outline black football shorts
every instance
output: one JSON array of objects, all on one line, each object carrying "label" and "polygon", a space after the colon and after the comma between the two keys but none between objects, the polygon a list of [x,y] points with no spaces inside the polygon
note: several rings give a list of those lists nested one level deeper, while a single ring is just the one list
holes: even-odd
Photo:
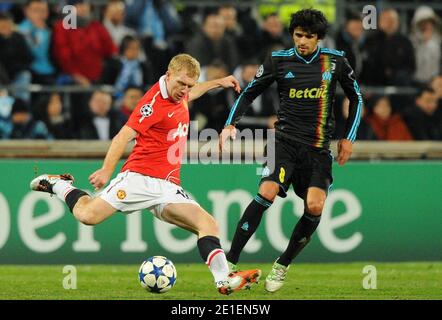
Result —
[{"label": "black football shorts", "polygon": [[333,159],[330,150],[322,149],[317,149],[310,146],[280,137],[276,137],[275,144],[275,164],[273,173],[268,162],[265,163],[260,184],[265,181],[272,181],[277,183],[280,187],[279,196],[285,198],[290,185],[292,185],[296,194],[305,200],[306,193],[309,187],[317,187],[324,190],[327,194],[333,182],[332,171],[332,165]]}]

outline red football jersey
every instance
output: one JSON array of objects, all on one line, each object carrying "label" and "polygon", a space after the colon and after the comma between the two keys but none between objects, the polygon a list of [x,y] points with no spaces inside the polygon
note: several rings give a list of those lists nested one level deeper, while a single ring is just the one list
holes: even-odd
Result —
[{"label": "red football jersey", "polygon": [[131,154],[123,166],[121,171],[129,170],[149,176],[168,180],[178,185],[180,184],[180,175],[181,159],[185,148],[189,127],[188,96],[184,97],[181,102],[177,103],[169,99],[166,86],[164,75],[144,96],[133,111],[126,124],[128,126],[138,132],[135,145]]}]

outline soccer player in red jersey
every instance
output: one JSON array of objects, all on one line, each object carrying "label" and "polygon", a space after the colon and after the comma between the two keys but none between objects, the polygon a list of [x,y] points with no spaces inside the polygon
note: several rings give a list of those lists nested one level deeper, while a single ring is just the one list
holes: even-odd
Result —
[{"label": "soccer player in red jersey", "polygon": [[74,179],[70,174],[58,175],[44,174],[32,180],[30,186],[32,190],[54,194],[67,204],[76,219],[87,225],[95,225],[103,221],[118,211],[129,213],[137,210],[148,209],[159,219],[178,226],[194,233],[198,236],[198,249],[213,275],[219,292],[225,294],[249,287],[259,279],[261,271],[257,269],[230,274],[225,254],[220,245],[218,227],[215,219],[187,195],[180,185],[180,177],[181,157],[186,143],[189,126],[188,102],[194,100],[214,88],[234,88],[238,93],[240,89],[238,81],[232,76],[201,83],[197,83],[200,73],[200,66],[198,61],[189,55],[181,54],[174,57],[170,62],[166,74],[146,93],[132,113],[126,124],[114,138],[104,160],[102,168],[90,175],[89,180],[96,191],[108,183],[128,143],[135,139],[135,145],[129,157],[123,166],[121,171],[103,190],[98,197],[91,197],[85,192],[72,186]]}]

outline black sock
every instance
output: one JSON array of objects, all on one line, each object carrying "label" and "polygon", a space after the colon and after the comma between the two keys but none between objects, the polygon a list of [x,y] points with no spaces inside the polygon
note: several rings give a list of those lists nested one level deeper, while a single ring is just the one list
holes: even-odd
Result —
[{"label": "black sock", "polygon": [[79,189],[74,189],[68,193],[65,198],[65,201],[71,212],[73,212],[73,209],[78,200],[83,196],[88,195],[87,193]]},{"label": "black sock", "polygon": [[240,254],[246,244],[250,238],[254,233],[258,227],[262,218],[264,211],[270,207],[273,202],[266,199],[259,194],[257,194],[254,199],[249,205],[246,209],[237,226],[231,247],[230,251],[227,255],[227,260],[235,265],[238,262]]},{"label": "black sock", "polygon": [[306,246],[310,240],[311,236],[316,229],[320,222],[321,215],[317,216],[312,215],[305,211],[304,214],[300,219],[295,227],[291,237],[287,248],[283,254],[279,258],[277,262],[287,267],[293,260],[302,250]]},{"label": "black sock", "polygon": [[214,236],[205,236],[197,240],[197,245],[201,256],[204,261],[207,262],[210,253],[217,249],[221,249],[222,251],[221,247],[219,238],[218,238]]}]

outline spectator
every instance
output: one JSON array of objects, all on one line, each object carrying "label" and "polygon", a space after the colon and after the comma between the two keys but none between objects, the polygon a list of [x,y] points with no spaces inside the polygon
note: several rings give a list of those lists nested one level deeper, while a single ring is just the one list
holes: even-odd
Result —
[{"label": "spectator", "polygon": [[403,140],[401,141],[413,140],[413,139],[406,125],[399,114],[393,113],[391,104],[390,99],[386,96],[381,96],[383,97],[375,98],[371,114],[367,117],[367,121],[373,130],[376,136],[377,140]]},{"label": "spectator", "polygon": [[120,0],[116,1],[110,1],[107,5],[104,12],[103,24],[106,28],[113,40],[115,45],[118,47],[120,47],[122,41],[125,36],[136,36],[136,31],[124,25],[125,11],[125,3]]},{"label": "spectator", "polygon": [[321,39],[321,40],[318,44],[319,47],[323,48],[336,49],[336,42],[334,38],[330,35],[328,34],[327,33],[323,39]]},{"label": "spectator", "polygon": [[223,18],[225,27],[225,33],[230,36],[234,36],[242,34],[242,30],[240,25],[238,24],[237,15],[237,11],[235,7],[231,5],[223,5],[225,6],[221,6],[218,10],[218,14]]},{"label": "spectator", "polygon": [[[275,120],[276,111],[279,107],[279,100],[278,93],[276,89],[276,82],[268,88],[252,102],[251,107],[246,110],[245,115],[247,117],[256,117],[260,119],[247,124],[244,118],[237,126],[239,128],[263,129],[272,128]],[[258,61],[253,59],[245,61],[235,69],[234,76],[238,79],[242,91],[245,90],[248,85],[254,78],[260,65]],[[232,107],[238,96],[235,92],[229,91],[227,92],[228,98],[228,105]],[[268,118],[265,121],[264,118]]]},{"label": "spectator", "polygon": [[[12,108],[14,102],[14,98],[8,94],[8,91],[4,89],[0,89],[0,123],[4,122],[9,120]],[[1,123],[0,126],[2,126]]]},{"label": "spectator", "polygon": [[[346,129],[345,125],[349,115],[349,100],[345,97],[342,102],[341,107],[341,113],[337,113],[336,129],[333,138],[338,139],[343,136]],[[362,104],[361,118],[358,129],[357,136],[357,140],[378,140],[371,126],[367,123],[366,114],[365,103]]]},{"label": "spectator", "polygon": [[412,20],[412,29],[411,40],[414,46],[414,50],[416,58],[416,66],[415,79],[419,82],[424,83],[428,83],[432,78],[440,73],[441,59],[441,45],[440,20],[432,8],[425,6],[421,6],[416,11]]},{"label": "spectator", "polygon": [[260,61],[264,59],[270,52],[275,50],[293,47],[293,41],[288,33],[285,29],[279,17],[276,13],[272,13],[265,17],[262,26],[262,34],[260,44],[261,50]]},{"label": "spectator", "polygon": [[182,22],[174,6],[167,0],[138,0],[128,2],[126,13],[126,24],[137,31],[141,38],[144,51],[147,56],[152,63],[153,68],[153,79],[157,79],[165,73],[168,64],[171,57],[176,53],[171,45],[171,38],[176,34],[180,32],[182,28]]},{"label": "spectator", "polygon": [[232,73],[238,62],[238,54],[233,40],[225,34],[225,25],[224,20],[220,15],[215,12],[209,12],[205,16],[201,32],[193,37],[188,43],[186,51],[198,60],[203,67],[219,62],[227,66],[228,73]]},{"label": "spectator", "polygon": [[116,90],[115,97],[119,98],[122,97],[124,91],[127,87],[132,86],[142,87],[153,83],[152,74],[152,67],[147,63],[140,60],[140,42],[137,38],[130,36],[126,36],[123,40],[120,49],[120,56],[115,58],[108,59],[105,64],[101,81],[102,83],[114,85]]},{"label": "spectator", "polygon": [[362,72],[364,57],[365,59],[365,38],[364,31],[362,23],[362,17],[358,14],[353,13],[348,15],[343,28],[338,32],[335,43],[336,45],[336,49],[344,51],[349,62],[351,66],[355,72],[357,78],[359,78]]},{"label": "spectator", "polygon": [[32,54],[29,49],[23,36],[19,33],[13,30],[14,24],[11,16],[7,13],[0,13],[0,63],[6,72],[6,74],[10,84],[22,87],[13,94],[17,97],[29,102],[30,96],[27,88],[31,81],[31,75],[28,70],[32,59]]},{"label": "spectator", "polygon": [[167,0],[139,0],[137,1],[130,1],[127,7],[126,23],[131,27],[138,31],[139,34],[152,38],[152,42],[155,47],[163,49],[167,47],[167,37],[177,33],[181,30],[182,26],[181,20],[174,6]]},{"label": "spectator", "polygon": [[0,85],[8,85],[9,83],[9,78],[7,70],[4,67],[0,61]]},{"label": "spectator", "polygon": [[44,123],[38,120],[34,120],[31,114],[27,105],[23,100],[19,99],[15,99],[13,104],[9,121],[4,124],[6,125],[0,126],[0,135],[2,139],[52,139],[52,137],[48,131]]},{"label": "spectator", "polygon": [[[191,119],[198,121],[198,130],[209,128],[219,131],[224,127],[224,119],[228,116],[227,99],[226,90],[219,89],[215,89],[209,91],[197,100],[193,101],[190,110],[190,115]],[[205,66],[201,71],[200,82],[208,81],[225,77],[229,75],[229,73],[226,66],[220,62],[215,62],[211,65]]]},{"label": "spectator", "polygon": [[405,111],[403,117],[415,140],[442,140],[442,113],[440,108],[438,108],[437,100],[437,96],[434,90],[430,88],[422,88],[418,94],[415,101],[415,105]]},{"label": "spectator", "polygon": [[442,107],[442,75],[438,75],[432,79],[431,84],[431,88],[435,91],[438,101],[438,108],[441,109]]},{"label": "spectator", "polygon": [[19,26],[19,30],[24,36],[33,56],[33,59],[30,67],[32,72],[32,82],[40,84],[53,84],[55,81],[55,69],[51,61],[50,52],[51,32],[46,23],[49,14],[48,3],[44,0],[29,0],[24,10],[26,18]]},{"label": "spectator", "polygon": [[4,3],[0,3],[0,12],[6,12],[10,11],[13,5],[13,3],[11,2],[8,2]]},{"label": "spectator", "polygon": [[365,84],[376,85],[384,85],[407,86],[412,85],[416,66],[413,46],[410,40],[399,32],[399,27],[400,23],[398,14],[395,9],[388,9],[381,12],[379,19],[379,29],[373,32],[367,40],[367,53],[362,80]]},{"label": "spectator", "polygon": [[[258,30],[253,31],[249,32],[245,32],[242,26],[238,20],[238,14],[237,10],[234,6],[230,5],[224,5],[219,8],[218,13],[224,20],[225,28],[225,34],[232,39],[237,49],[240,61],[253,57],[257,57],[258,45]],[[245,27],[249,28],[253,27],[247,20],[246,22],[248,25]]]},{"label": "spectator", "polygon": [[57,61],[63,72],[69,74],[75,83],[86,86],[100,79],[102,71],[102,66],[104,59],[108,58],[117,53],[117,49],[113,43],[112,39],[104,26],[98,21],[92,19],[90,11],[90,6],[88,2],[84,0],[69,0],[67,3],[75,6],[77,13],[77,29],[65,29],[61,20],[56,22],[54,28],[53,53]]},{"label": "spectator", "polygon": [[48,129],[49,133],[56,139],[72,139],[73,135],[71,125],[63,112],[63,107],[61,98],[60,94],[56,93],[52,93],[51,95],[41,98],[37,105],[37,109],[39,112],[39,116],[45,124]]},{"label": "spectator", "polygon": [[143,96],[144,91],[140,88],[138,87],[130,86],[125,89],[124,94],[122,101],[122,104],[119,110],[120,112],[120,119],[122,123],[126,123],[129,117],[139,101]]},{"label": "spectator", "polygon": [[90,116],[84,120],[80,127],[79,136],[80,139],[89,139],[110,140],[117,134],[123,125],[118,116],[118,113],[112,110],[112,98],[109,93],[102,91],[95,91],[90,99],[89,104]]}]

